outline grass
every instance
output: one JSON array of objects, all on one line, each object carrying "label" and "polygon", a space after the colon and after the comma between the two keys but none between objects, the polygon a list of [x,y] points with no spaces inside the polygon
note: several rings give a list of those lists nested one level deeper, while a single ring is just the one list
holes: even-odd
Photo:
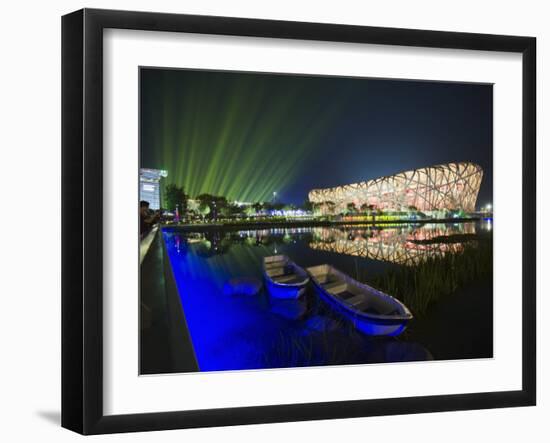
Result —
[{"label": "grass", "polygon": [[[314,298],[307,314],[300,321],[290,323],[287,329],[280,331],[278,336],[271,344],[269,350],[262,355],[261,360],[262,367],[271,368],[334,365],[369,362],[372,358],[372,337],[366,337],[359,333],[348,320],[332,313],[324,304],[315,299],[314,294],[308,294]],[[316,317],[321,323],[313,323],[309,326],[303,323],[307,319],[311,320]]]},{"label": "grass", "polygon": [[442,257],[430,258],[418,264],[391,269],[380,275],[369,279],[368,284],[394,296],[406,304],[415,316],[421,316],[425,314],[430,305],[441,298],[452,294],[465,285],[483,279],[492,278],[493,258],[492,240],[483,238],[475,242],[466,243],[460,253],[448,254]]}]

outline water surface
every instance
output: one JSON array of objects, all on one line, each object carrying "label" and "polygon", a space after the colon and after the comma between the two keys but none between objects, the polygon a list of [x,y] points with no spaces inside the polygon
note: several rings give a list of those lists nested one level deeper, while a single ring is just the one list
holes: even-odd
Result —
[{"label": "water surface", "polygon": [[491,222],[451,224],[398,225],[381,227],[355,226],[295,228],[278,228],[258,230],[209,230],[201,232],[165,228],[163,233],[200,370],[207,371],[411,361],[437,359],[478,358],[492,356],[492,281],[476,282],[435,303],[428,312],[414,318],[406,332],[397,338],[367,337],[356,331],[348,321],[339,317],[318,300],[311,288],[301,300],[273,300],[263,288],[258,295],[236,295],[228,293],[226,284],[230,279],[246,277],[262,281],[262,257],[284,253],[304,267],[328,263],[363,282],[393,267],[412,266],[428,258],[459,253],[466,244],[476,242],[479,234],[490,235]]}]

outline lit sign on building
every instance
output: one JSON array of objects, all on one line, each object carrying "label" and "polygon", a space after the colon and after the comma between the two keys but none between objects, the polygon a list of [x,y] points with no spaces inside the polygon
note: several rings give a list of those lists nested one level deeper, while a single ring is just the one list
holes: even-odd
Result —
[{"label": "lit sign on building", "polygon": [[160,182],[161,178],[167,177],[167,171],[163,170],[150,169],[140,168],[139,183],[139,188],[140,200],[149,202],[150,209],[157,210],[161,208],[161,187]]}]

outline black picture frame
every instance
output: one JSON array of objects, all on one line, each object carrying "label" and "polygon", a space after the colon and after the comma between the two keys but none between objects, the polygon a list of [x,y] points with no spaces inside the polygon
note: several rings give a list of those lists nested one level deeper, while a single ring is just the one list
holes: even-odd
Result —
[{"label": "black picture frame", "polygon": [[[64,16],[62,20],[62,413],[62,426],[83,434],[94,434],[339,418],[524,406],[535,405],[536,401],[536,60],[536,38],[417,30],[207,16],[83,9]],[[511,391],[315,403],[119,415],[103,415],[102,277],[103,253],[102,247],[103,101],[103,30],[108,28],[310,40],[509,52],[522,54],[523,77],[522,118],[523,197],[522,226],[522,390]]]}]

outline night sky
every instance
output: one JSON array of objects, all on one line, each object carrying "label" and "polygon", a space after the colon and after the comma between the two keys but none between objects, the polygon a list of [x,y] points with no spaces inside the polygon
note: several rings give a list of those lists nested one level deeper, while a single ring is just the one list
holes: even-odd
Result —
[{"label": "night sky", "polygon": [[278,195],[278,201],[302,205],[310,189],[348,184],[416,168],[457,161],[473,161],[483,167],[484,175],[477,207],[492,203],[492,85],[311,76],[304,76],[188,70],[170,70],[142,68],[140,86],[140,143],[141,167],[168,170],[167,183],[181,184],[191,197],[204,193],[223,195],[230,199],[250,202],[271,200],[274,190]]}]

